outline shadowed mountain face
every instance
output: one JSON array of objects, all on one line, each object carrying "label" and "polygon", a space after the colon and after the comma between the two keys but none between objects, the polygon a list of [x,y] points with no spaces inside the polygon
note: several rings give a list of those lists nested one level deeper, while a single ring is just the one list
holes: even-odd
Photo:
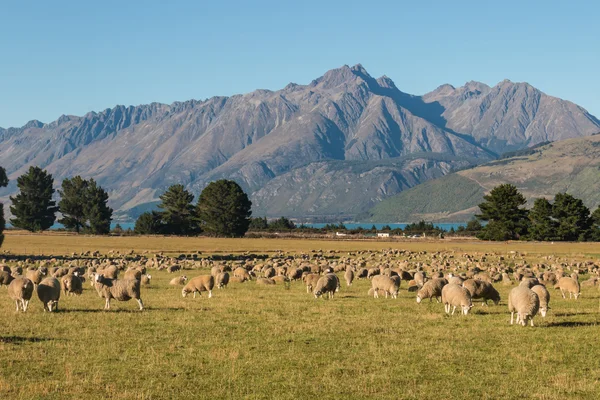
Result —
[{"label": "shadowed mountain face", "polygon": [[15,178],[33,164],[48,169],[54,176],[58,186],[63,178],[79,175],[92,177],[109,190],[112,206],[121,213],[154,201],[172,183],[182,183],[198,194],[209,181],[220,178],[233,178],[250,193],[256,210],[265,215],[346,215],[364,211],[380,200],[426,180],[446,174],[453,169],[488,161],[503,151],[525,147],[544,141],[593,134],[600,126],[595,118],[574,104],[547,96],[528,85],[504,82],[493,88],[472,82],[459,89],[446,85],[422,97],[402,93],[388,77],[373,79],[361,65],[333,69],[307,85],[290,84],[280,91],[258,90],[248,94],[163,105],[155,103],[136,107],[118,106],[99,113],[91,112],[82,117],[64,116],[49,124],[32,121],[21,128],[0,129],[0,164],[7,169],[12,184],[0,193],[4,198],[15,190]]}]

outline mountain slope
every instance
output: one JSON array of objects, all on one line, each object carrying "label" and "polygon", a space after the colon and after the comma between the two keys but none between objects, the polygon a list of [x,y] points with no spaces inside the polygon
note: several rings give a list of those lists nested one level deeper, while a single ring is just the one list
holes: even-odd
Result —
[{"label": "mountain slope", "polygon": [[[438,177],[458,168],[490,161],[500,150],[526,147],[542,137],[559,137],[558,133],[528,136],[529,132],[539,132],[531,124],[549,125],[555,121],[569,121],[564,137],[587,135],[598,122],[581,108],[558,99],[549,103],[547,112],[532,111],[529,119],[523,120],[523,106],[500,107],[497,98],[510,98],[509,104],[528,103],[533,94],[521,95],[522,89],[507,90],[505,82],[494,97],[495,89],[481,84],[477,102],[460,94],[462,89],[443,87],[423,97],[403,93],[385,76],[375,79],[360,65],[335,68],[307,85],[290,84],[278,91],[258,90],[248,94],[174,103],[170,105],[156,103],[134,107],[120,106],[80,117],[64,116],[49,124],[33,121],[21,128],[0,129],[0,164],[7,169],[12,184],[0,191],[0,200],[15,192],[15,179],[32,164],[50,170],[58,185],[62,179],[76,175],[92,177],[109,190],[111,206],[123,215],[156,202],[160,194],[172,183],[183,183],[197,195],[212,179],[233,178],[251,195],[256,210],[271,215],[344,215],[364,211],[380,200],[432,178]],[[525,128],[525,134],[513,133],[512,127],[517,119]],[[346,192],[354,195],[352,203],[340,201]],[[417,154],[421,161],[406,162],[404,158]],[[298,196],[315,201],[293,201]],[[539,92],[540,104],[548,97]],[[400,163],[388,165],[386,160],[396,160]],[[481,106],[489,103],[483,116]],[[490,117],[494,121],[486,134]]]},{"label": "mountain slope", "polygon": [[363,215],[363,219],[375,222],[430,220],[439,221],[466,221],[478,211],[478,204],[483,201],[483,195],[499,184],[512,183],[525,195],[531,206],[534,199],[541,197],[552,198],[557,192],[567,192],[581,199],[593,211],[600,203],[600,134],[588,137],[572,139],[552,143],[533,150],[531,154],[495,161],[474,168],[453,173],[438,179],[432,180],[384,200]]}]

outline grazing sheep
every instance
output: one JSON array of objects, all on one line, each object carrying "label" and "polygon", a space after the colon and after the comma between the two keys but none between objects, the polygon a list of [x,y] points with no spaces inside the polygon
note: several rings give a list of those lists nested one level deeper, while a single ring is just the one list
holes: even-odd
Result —
[{"label": "grazing sheep", "polygon": [[185,284],[187,280],[187,276],[183,275],[183,276],[176,277],[172,279],[169,283],[169,285],[177,286]]},{"label": "grazing sheep", "polygon": [[452,308],[452,314],[453,316],[457,307],[461,307],[462,314],[467,315],[472,307],[473,307],[471,297],[469,291],[465,288],[456,284],[446,284],[442,289],[442,295],[441,293],[442,301],[445,306],[445,312],[450,315],[450,309]]},{"label": "grazing sheep", "polygon": [[298,280],[302,278],[303,270],[300,268],[296,268],[289,271],[288,272],[288,278],[291,280]]},{"label": "grazing sheep", "polygon": [[221,272],[219,273],[218,273],[215,280],[217,289],[221,289],[224,288],[228,285],[229,281],[229,277],[230,277],[228,272]]},{"label": "grazing sheep", "polygon": [[15,266],[11,268],[10,272],[12,276],[16,278],[17,277],[22,275],[23,274],[23,270],[21,266]]},{"label": "grazing sheep", "polygon": [[274,268],[270,267],[267,267],[263,272],[264,277],[267,278],[271,278],[275,276],[276,274],[276,272]]},{"label": "grazing sheep", "polygon": [[517,324],[519,323],[523,326],[527,325],[528,319],[533,327],[533,318],[538,312],[540,304],[538,296],[536,293],[527,287],[519,285],[511,290],[509,294],[508,303],[509,312],[511,312],[511,317],[510,324],[513,325],[514,313],[517,312]]},{"label": "grazing sheep", "polygon": [[519,285],[524,286],[525,286],[528,288],[532,288],[532,287],[540,284],[539,280],[537,278],[527,277],[523,277]]},{"label": "grazing sheep", "polygon": [[356,278],[360,279],[367,278],[368,274],[368,270],[366,268],[362,268],[360,269],[359,269],[356,275]]},{"label": "grazing sheep", "polygon": [[11,275],[11,272],[4,270],[2,271],[0,271],[0,286],[5,285],[7,286],[15,279],[13,275]]},{"label": "grazing sheep", "polygon": [[69,272],[68,268],[63,267],[59,268],[58,268],[50,275],[56,278],[61,278],[67,275]]},{"label": "grazing sheep", "polygon": [[247,280],[251,280],[251,276],[248,271],[245,268],[239,267],[234,270],[233,275],[235,277],[240,278],[242,282],[246,281]]},{"label": "grazing sheep", "polygon": [[31,298],[33,293],[34,287],[33,283],[28,278],[19,277],[12,280],[8,286],[8,293],[10,298],[15,301],[16,305],[16,311],[22,310],[24,312],[27,310],[29,302]]},{"label": "grazing sheep", "polygon": [[274,285],[276,284],[275,280],[274,280],[270,278],[265,278],[259,277],[261,278],[257,278],[256,283],[259,285]]},{"label": "grazing sheep", "polygon": [[558,280],[558,283],[553,287],[556,289],[560,289],[563,298],[566,298],[565,292],[569,292],[569,297],[571,300],[572,296],[577,300],[580,295],[580,285],[577,279],[569,277],[563,277]]},{"label": "grazing sheep", "polygon": [[452,275],[454,274],[449,274],[448,277],[448,283],[456,284],[460,286],[462,286],[463,282],[466,280],[462,278],[463,277]]},{"label": "grazing sheep", "polygon": [[314,291],[315,298],[318,298],[324,294],[328,293],[330,299],[334,297],[335,292],[339,291],[340,285],[339,280],[336,275],[332,273],[328,273],[328,274],[321,276],[317,282]]},{"label": "grazing sheep", "polygon": [[48,270],[46,267],[42,267],[36,270],[28,270],[26,273],[26,278],[30,279],[33,283],[33,284],[37,286],[44,278],[48,274]]},{"label": "grazing sheep", "polygon": [[188,293],[193,293],[193,298],[195,298],[197,293],[201,294],[202,291],[208,291],[208,298],[212,298],[212,289],[214,288],[215,280],[213,276],[209,275],[201,275],[191,279],[184,287],[182,290],[182,296],[186,297]]},{"label": "grazing sheep", "polygon": [[500,296],[498,292],[490,282],[483,281],[476,279],[469,279],[464,281],[462,286],[466,288],[469,292],[472,300],[477,299],[482,299],[483,301],[482,306],[487,304],[487,300],[492,300],[496,306],[500,301]]},{"label": "grazing sheep", "polygon": [[374,298],[378,298],[379,290],[383,290],[387,299],[389,294],[395,300],[397,297],[400,285],[400,278],[396,276],[392,278],[385,275],[377,275],[372,278],[372,288],[374,291]]},{"label": "grazing sheep", "polygon": [[307,290],[307,293],[312,293],[314,288],[316,287],[317,283],[321,276],[318,274],[314,274],[310,273],[312,274],[308,274],[303,277],[303,281],[305,282]]},{"label": "grazing sheep", "polygon": [[542,285],[536,285],[530,289],[537,294],[539,301],[539,312],[544,319],[549,308],[550,294],[546,287]]},{"label": "grazing sheep", "polygon": [[38,297],[43,304],[44,308],[44,311],[58,311],[58,302],[60,298],[61,288],[60,282],[56,278],[52,277],[45,277],[37,286],[37,291]]},{"label": "grazing sheep", "polygon": [[441,295],[443,287],[449,282],[444,278],[436,278],[426,282],[423,286],[417,293],[416,301],[419,303],[425,298],[429,298],[430,303],[435,296],[438,303],[441,301]]},{"label": "grazing sheep", "polygon": [[354,279],[354,272],[352,268],[353,267],[347,267],[347,268],[344,275],[345,280],[347,284],[347,286],[351,286]]},{"label": "grazing sheep", "polygon": [[153,277],[149,274],[143,274],[141,277],[140,283],[143,285],[149,285],[152,278]]},{"label": "grazing sheep", "polygon": [[[376,290],[372,288],[371,287],[368,291],[368,296],[371,297],[376,297],[376,298],[380,295],[382,296],[386,294],[387,293],[383,290],[379,289]],[[377,294],[377,297],[374,295]]]},{"label": "grazing sheep", "polygon": [[62,277],[61,281],[61,285],[65,295],[73,294],[74,295],[81,295],[83,290],[83,285],[81,279],[77,275],[69,274]]},{"label": "grazing sheep", "polygon": [[110,300],[114,298],[119,301],[128,301],[133,298],[137,301],[140,310],[143,310],[143,303],[140,294],[140,281],[137,280],[125,279],[120,280],[108,278],[102,274],[95,274],[94,279],[95,288],[99,296],[106,299],[104,310],[110,310]]}]

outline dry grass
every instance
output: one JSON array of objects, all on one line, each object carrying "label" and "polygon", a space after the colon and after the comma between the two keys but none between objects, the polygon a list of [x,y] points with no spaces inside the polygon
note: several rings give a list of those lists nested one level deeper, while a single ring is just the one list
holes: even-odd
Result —
[{"label": "dry grass", "polygon": [[[599,325],[599,297],[596,288],[585,288],[579,301],[560,300],[552,290],[551,311],[547,319],[536,318],[537,328],[510,327],[506,304],[508,288],[497,286],[503,298],[501,305],[484,308],[478,304],[473,315],[446,317],[440,304],[426,302],[417,306],[413,294],[402,289],[399,300],[373,299],[365,295],[371,282],[363,280],[341,290],[334,300],[313,299],[301,284],[267,287],[249,283],[231,285],[227,290],[215,290],[214,298],[181,298],[180,289],[167,286],[172,274],[153,272],[153,283],[141,293],[148,310],[137,312],[135,303],[114,303],[114,311],[102,312],[103,302],[86,284],[82,297],[61,298],[59,314],[43,313],[40,301],[33,299],[29,312],[17,315],[3,287],[0,292],[0,399],[202,399],[206,398],[257,399],[398,399],[522,399],[597,399],[600,395],[600,348],[595,344]],[[99,249],[136,249],[179,252],[243,251],[332,249],[349,250],[418,246],[408,243],[150,238],[100,238],[41,236],[9,236],[4,247],[14,253],[27,248],[47,254]],[[488,244],[443,242],[419,243],[429,249],[457,246],[461,251],[486,251]],[[535,252],[538,257],[551,245],[508,243],[491,249]],[[592,248],[578,244],[571,248],[576,253],[594,252]],[[189,277],[201,272],[185,271]],[[564,253],[569,246],[557,245]]]}]

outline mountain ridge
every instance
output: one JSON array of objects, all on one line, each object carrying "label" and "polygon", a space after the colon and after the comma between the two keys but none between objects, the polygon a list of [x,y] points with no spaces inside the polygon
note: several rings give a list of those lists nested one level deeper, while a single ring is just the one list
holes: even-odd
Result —
[{"label": "mountain ridge", "polygon": [[[250,195],[257,210],[269,211],[267,193],[278,196],[276,189],[286,178],[305,176],[297,188],[311,187],[310,163],[331,163],[318,171],[326,175],[339,173],[335,162],[359,161],[375,166],[359,174],[372,174],[373,189],[388,185],[382,196],[356,195],[356,212],[364,212],[377,201],[421,182],[467,166],[492,160],[504,150],[513,150],[533,145],[548,138],[582,136],[600,128],[600,122],[580,107],[548,96],[534,88],[517,87],[503,80],[501,89],[472,81],[459,89],[446,84],[423,96],[410,95],[399,90],[388,76],[373,78],[361,64],[333,69],[305,85],[291,83],[276,91],[261,89],[249,93],[165,104],[157,103],[135,106],[118,106],[79,117],[64,115],[47,125],[33,119],[21,128],[0,129],[0,164],[6,168],[12,185],[0,192],[2,198],[15,191],[14,179],[32,164],[48,169],[58,180],[75,175],[92,177],[109,190],[111,205],[123,216],[130,209],[156,201],[160,193],[173,183],[183,183],[197,195],[210,180],[233,177]],[[314,201],[322,207],[305,206],[293,212],[319,215],[323,212],[345,213],[337,204],[346,189],[340,187],[337,193],[324,194]],[[402,163],[393,166],[376,164],[388,159],[395,159],[422,153],[427,154],[420,162]],[[349,186],[361,178],[350,167],[344,176]],[[285,204],[301,194],[288,191],[289,198],[276,199],[275,204]],[[435,154],[451,156],[451,161],[442,161]],[[278,213],[287,214],[285,207],[275,207]],[[545,107],[539,115],[539,104]]]}]

